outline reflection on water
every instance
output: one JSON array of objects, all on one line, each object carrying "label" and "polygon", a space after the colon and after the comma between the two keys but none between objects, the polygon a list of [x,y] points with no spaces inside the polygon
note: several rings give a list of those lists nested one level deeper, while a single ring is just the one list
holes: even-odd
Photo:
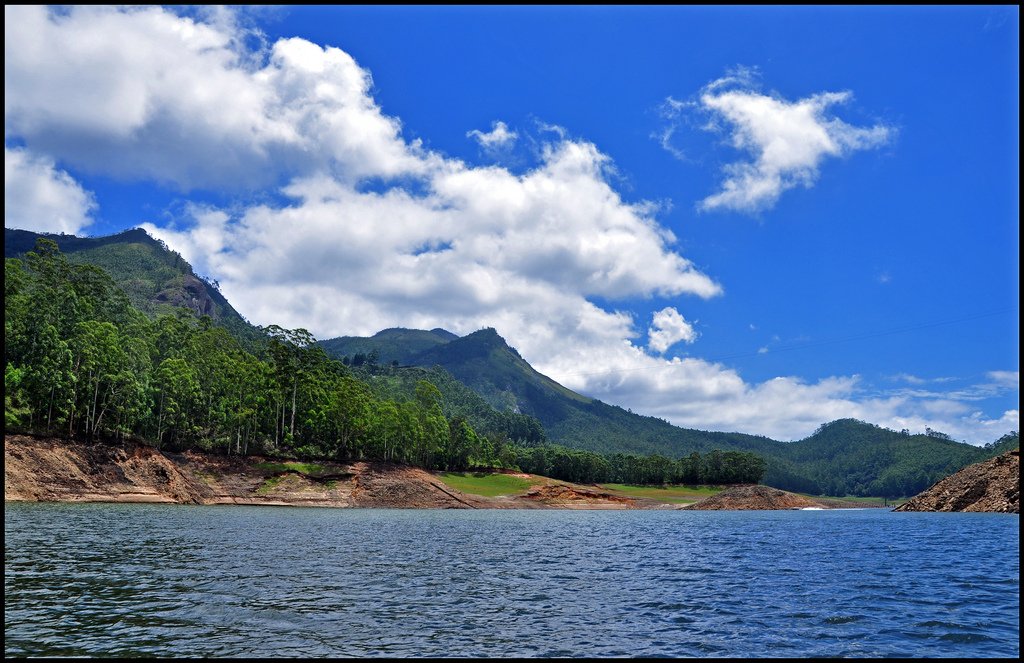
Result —
[{"label": "reflection on water", "polygon": [[992,514],[897,514],[880,511],[771,512],[435,511],[16,503],[5,505],[5,654],[59,656],[653,656],[798,657],[821,656],[1016,656],[1019,652],[1019,518]]}]

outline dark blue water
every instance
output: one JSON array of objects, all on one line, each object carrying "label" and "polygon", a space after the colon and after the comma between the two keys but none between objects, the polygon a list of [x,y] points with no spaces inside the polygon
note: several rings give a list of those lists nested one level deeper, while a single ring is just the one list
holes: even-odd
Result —
[{"label": "dark blue water", "polygon": [[782,657],[847,656],[1005,657],[1019,655],[1019,517],[993,514],[897,514],[879,510],[787,512],[420,511],[14,503],[5,505],[5,655],[168,656],[658,656]]}]

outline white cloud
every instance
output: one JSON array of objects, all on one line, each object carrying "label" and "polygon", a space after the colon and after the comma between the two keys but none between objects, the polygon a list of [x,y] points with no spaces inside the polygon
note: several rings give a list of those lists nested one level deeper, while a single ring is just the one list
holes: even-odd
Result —
[{"label": "white cloud", "polygon": [[383,115],[369,94],[373,80],[347,53],[336,48],[323,48],[302,39],[281,39],[265,52],[248,52],[229,12],[216,12],[209,23],[182,17],[160,7],[108,7],[74,6],[60,12],[37,6],[5,6],[5,125],[8,135],[17,134],[35,149],[75,166],[128,179],[157,179],[186,189],[224,187],[250,189],[273,184],[299,173],[327,172],[350,181],[363,177],[390,177],[422,173],[434,160],[416,143],[407,143],[400,138],[400,122]]},{"label": "white cloud", "polygon": [[[748,383],[735,371],[719,364],[695,358],[664,360],[649,356],[628,344],[616,348],[583,348],[569,352],[545,367],[543,372],[573,389],[648,415],[659,416],[677,425],[706,430],[732,431],[763,435],[782,440],[796,440],[811,434],[819,424],[841,418],[856,418],[896,430],[905,428],[922,433],[926,427],[946,432],[956,439],[976,444],[989,443],[1008,431],[1019,429],[1019,411],[1010,409],[991,419],[953,394],[948,398],[918,398],[908,394],[873,395],[858,376],[833,376],[811,383],[796,377],[779,377],[759,383]],[[580,372],[580,366],[602,367],[591,372]]]},{"label": "white cloud", "polygon": [[[538,369],[578,391],[686,426],[759,433],[786,439],[805,436],[826,420],[851,416],[895,427],[932,427],[981,442],[998,437],[1017,411],[991,421],[952,399],[929,398],[928,410],[908,395],[865,396],[856,377],[832,377],[811,384],[789,376],[750,385],[728,366],[696,359],[664,359],[647,354],[633,316],[604,303],[639,297],[717,296],[723,288],[675,250],[675,238],[658,221],[654,204],[626,201],[612,185],[611,160],[594,145],[546,124],[538,164],[518,174],[497,166],[477,167],[428,151],[402,137],[400,121],[385,115],[372,97],[372,78],[346,52],[296,38],[276,41],[263,51],[247,51],[236,22],[222,12],[207,20],[184,18],[162,8],[70,8],[59,13],[33,7],[6,7],[5,12],[5,129],[54,169],[54,161],[112,176],[157,180],[183,187],[267,188],[285,195],[286,203],[241,202],[230,210],[191,204],[173,226],[145,226],[219,283],[233,304],[255,323],[306,327],[322,338],[342,334],[370,334],[386,327],[444,327],[461,334],[492,325]],[[826,118],[824,108],[839,99],[822,95],[794,103],[728,90],[724,83],[711,85],[705,92],[746,131],[741,143],[757,154],[752,177],[786,182],[813,176],[819,159],[877,142],[879,135]],[[671,306],[647,333],[652,347],[695,333]],[[751,104],[762,104],[775,124],[749,116]],[[764,137],[779,134],[782,147]]]},{"label": "white cloud", "polygon": [[[698,206],[703,210],[726,209],[754,212],[772,207],[783,192],[797,186],[810,187],[818,177],[820,162],[829,157],[844,157],[855,151],[877,147],[887,142],[895,132],[893,128],[880,124],[867,128],[852,126],[831,115],[827,110],[832,106],[850,101],[851,92],[823,92],[792,102],[777,95],[763,94],[755,89],[756,71],[742,69],[705,86],[695,102],[680,102],[668,97],[665,107],[672,118],[686,110],[707,116],[703,129],[727,132],[729,142],[735,149],[748,153],[751,159],[728,164],[724,169],[725,175],[721,191],[705,198]],[[672,136],[663,134],[663,142]]]},{"label": "white cloud", "polygon": [[510,131],[507,126],[503,121],[496,121],[492,123],[492,130],[486,133],[476,129],[467,132],[466,136],[473,138],[486,150],[494,150],[507,147],[514,143],[519,135],[514,131]]},{"label": "white cloud", "polygon": [[991,371],[987,373],[987,377],[997,385],[1001,387],[1014,390],[1019,389],[1019,371]]},{"label": "white cloud", "polygon": [[669,347],[680,341],[692,343],[696,340],[698,334],[691,324],[687,322],[679,312],[674,307],[667,307],[653,314],[652,323],[648,332],[649,340],[648,347],[659,354],[664,354]]},{"label": "white cloud", "polygon": [[625,203],[603,178],[604,156],[588,143],[565,141],[547,146],[540,166],[519,176],[501,168],[472,168],[451,160],[428,181],[429,194],[417,196],[397,186],[382,192],[364,192],[326,176],[298,180],[284,190],[295,202],[283,207],[253,206],[234,217],[199,209],[178,228],[147,227],[204,271],[216,275],[228,297],[253,320],[306,326],[323,336],[347,333],[372,333],[386,326],[440,325],[461,333],[493,325],[522,350],[535,349],[535,359],[571,343],[619,343],[635,334],[630,315],[601,309],[586,298],[692,294],[702,297],[716,296],[722,288],[667,246],[672,239],[649,215],[649,205]]},{"label": "white cloud", "polygon": [[910,374],[903,373],[892,376],[892,379],[898,381],[906,382],[913,385],[922,385],[928,383],[927,379],[912,375]]},{"label": "white cloud", "polygon": [[42,232],[74,234],[79,233],[93,222],[91,215],[97,206],[93,194],[87,191],[66,172],[57,168],[52,159],[31,153],[24,149],[5,147],[5,227],[17,228]]}]

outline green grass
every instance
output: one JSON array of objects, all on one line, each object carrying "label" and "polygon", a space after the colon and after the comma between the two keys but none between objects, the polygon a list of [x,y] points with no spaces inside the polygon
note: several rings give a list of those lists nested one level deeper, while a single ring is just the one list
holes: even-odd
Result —
[{"label": "green grass", "polygon": [[619,484],[600,484],[600,487],[610,492],[631,497],[646,498],[668,503],[692,503],[721,492],[723,488],[708,486],[686,486],[682,485],[662,486],[642,486]]},{"label": "green grass", "polygon": [[254,466],[258,469],[269,472],[276,472],[295,471],[307,475],[318,475],[323,473],[327,470],[324,466],[313,463],[305,463],[293,461],[283,462],[285,463],[267,462],[259,463]]},{"label": "green grass", "polygon": [[462,492],[470,494],[492,497],[522,493],[533,484],[534,480],[504,474],[480,472],[474,473],[468,472],[462,473],[444,472],[437,475],[445,484]]},{"label": "green grass", "polygon": [[276,476],[275,477],[271,477],[265,480],[261,486],[256,490],[257,494],[263,495],[269,492],[279,484],[280,484],[284,477]]}]

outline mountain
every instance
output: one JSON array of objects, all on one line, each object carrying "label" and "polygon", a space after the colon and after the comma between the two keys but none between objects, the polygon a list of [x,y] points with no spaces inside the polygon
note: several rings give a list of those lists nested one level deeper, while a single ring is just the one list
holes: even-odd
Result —
[{"label": "mountain", "polygon": [[[441,368],[499,410],[529,415],[539,420],[550,442],[602,453],[662,454],[671,458],[717,449],[755,452],[766,459],[768,469],[762,482],[779,488],[815,494],[897,496],[912,495],[965,466],[991,456],[994,448],[977,447],[935,435],[908,435],[849,418],[822,425],[813,435],[795,442],[783,442],[756,435],[698,430],[679,427],[659,418],[640,415],[574,392],[535,370],[493,329],[488,328],[455,339],[434,335],[439,331],[387,330],[371,338],[347,337],[320,342],[335,357],[339,348],[357,349],[364,354],[377,350],[381,357],[395,357],[402,365]],[[401,347],[404,339],[414,340],[422,345]],[[1000,440],[1000,449],[1010,443]]]},{"label": "mountain", "polygon": [[[910,436],[852,419],[828,423],[804,440],[783,443],[763,436],[683,428],[578,394],[537,371],[493,329],[483,329],[461,338],[443,329],[423,330],[391,328],[370,337],[343,337],[320,342],[328,353],[351,363],[360,356],[371,387],[389,398],[409,398],[422,378],[434,383],[443,395],[448,416],[465,416],[477,430],[499,433],[536,443],[545,439],[562,445],[604,453],[660,454],[673,458],[714,449],[755,452],[765,458],[768,468],[763,482],[782,489],[819,494],[904,496],[915,494],[946,475],[1017,445],[1016,432],[986,447],[975,447],[945,438],[939,434]],[[17,257],[34,248],[38,237],[52,238],[71,262],[95,264],[108,272],[138,308],[152,316],[183,305],[197,315],[208,315],[243,342],[262,338],[262,334],[237,313],[213,283],[198,276],[184,258],[138,228],[107,237],[87,238],[5,229],[5,256]]]},{"label": "mountain", "polygon": [[92,264],[103,268],[126,293],[134,307],[151,316],[172,312],[179,307],[187,308],[197,315],[208,315],[214,322],[223,326],[244,342],[251,342],[261,334],[237,312],[219,291],[216,284],[197,275],[190,264],[178,254],[140,228],[131,229],[117,234],[103,237],[79,237],[71,235],[41,233],[5,228],[5,258],[17,258],[34,249],[38,238],[52,239],[71,263]]},{"label": "mountain", "polygon": [[381,331],[369,338],[349,336],[339,337],[319,342],[328,354],[336,358],[347,358],[352,362],[359,354],[365,358],[375,351],[377,352],[376,363],[389,364],[393,362],[403,365],[410,364],[410,358],[422,352],[460,337],[439,327],[429,331],[400,328],[389,328]]},{"label": "mountain", "polygon": [[497,409],[525,414],[537,418],[542,424],[550,439],[564,445],[605,453],[622,452],[646,454],[660,453],[674,457],[694,451],[709,451],[714,448],[759,451],[784,444],[767,438],[737,433],[716,433],[680,428],[658,418],[643,416],[574,392],[537,371],[491,327],[461,337],[445,340],[434,331],[411,334],[402,329],[402,337],[421,342],[427,338],[437,339],[429,348],[418,350],[395,348],[400,336],[387,329],[371,338],[345,337],[319,342],[329,354],[341,358],[340,348],[368,353],[377,350],[382,360],[386,357],[399,357],[403,365],[426,368],[440,367]]},{"label": "mountain", "polygon": [[810,480],[809,492],[833,495],[837,494],[902,496],[915,494],[937,480],[990,455],[984,447],[977,447],[942,437],[906,434],[852,419],[842,419],[820,426],[816,432],[807,438],[784,445],[779,457]]}]

